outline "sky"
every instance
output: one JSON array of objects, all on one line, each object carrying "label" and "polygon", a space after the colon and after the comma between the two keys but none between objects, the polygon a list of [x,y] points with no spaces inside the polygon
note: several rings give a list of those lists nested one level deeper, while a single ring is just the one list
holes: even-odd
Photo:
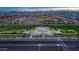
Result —
[{"label": "sky", "polygon": [[18,12],[31,11],[52,11],[65,10],[63,11],[67,10],[78,11],[79,11],[79,8],[77,7],[69,7],[71,8],[67,7],[63,8],[64,7],[57,7],[59,8],[55,7],[0,7],[0,12],[6,12],[17,11],[15,12],[19,11]]}]

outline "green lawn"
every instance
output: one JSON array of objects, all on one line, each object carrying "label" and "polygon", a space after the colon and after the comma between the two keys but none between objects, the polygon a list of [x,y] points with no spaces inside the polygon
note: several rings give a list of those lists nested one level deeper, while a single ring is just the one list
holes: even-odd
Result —
[{"label": "green lawn", "polygon": [[[30,25],[32,26],[22,25],[4,25],[0,26],[0,32],[8,31],[13,30],[21,30],[26,29],[27,30],[31,29],[35,27],[39,27],[40,25],[38,26]],[[72,25],[74,26],[70,25],[41,25],[41,26],[53,28],[51,29],[57,29],[55,30],[59,29],[66,30],[70,30],[71,29],[76,31],[79,32],[79,25]]]},{"label": "green lawn", "polygon": [[[40,25],[39,26],[29,25],[31,26],[23,25],[4,25],[0,26],[0,36],[4,37],[8,36],[7,37],[11,36],[12,38],[12,36],[15,37],[19,36],[19,37],[23,36],[23,31],[21,30],[28,30],[32,29],[36,27],[40,27]],[[68,36],[68,37],[76,35],[75,34],[75,33],[71,31],[67,31],[70,30],[75,30],[79,35],[79,26],[77,25],[72,25],[74,26],[68,25],[42,25],[44,26],[41,25],[43,27],[48,27],[52,29],[58,30],[59,28],[61,31],[62,32],[58,35],[63,36]]]}]

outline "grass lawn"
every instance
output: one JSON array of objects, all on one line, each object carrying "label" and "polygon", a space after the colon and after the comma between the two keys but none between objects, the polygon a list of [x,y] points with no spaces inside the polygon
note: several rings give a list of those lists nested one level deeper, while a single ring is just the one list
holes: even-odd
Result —
[{"label": "grass lawn", "polygon": [[[23,30],[23,29],[27,30],[31,29],[35,27],[39,27],[40,25],[36,26],[37,25],[33,26],[35,25],[28,25],[30,26],[24,25],[1,25],[0,28],[0,32],[8,31],[13,30]],[[48,27],[53,28],[51,29],[55,29],[58,30],[56,29],[69,30],[74,30],[78,32],[79,32],[79,25],[41,25],[41,26]]]}]

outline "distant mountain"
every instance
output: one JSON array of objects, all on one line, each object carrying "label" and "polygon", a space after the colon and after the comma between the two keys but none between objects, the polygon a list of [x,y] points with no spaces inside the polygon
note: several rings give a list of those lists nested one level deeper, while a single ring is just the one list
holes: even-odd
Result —
[{"label": "distant mountain", "polygon": [[73,11],[74,12],[79,11],[79,8],[68,8],[64,7],[66,8],[59,7],[61,8],[57,7],[0,7],[0,12],[29,12],[42,11],[66,11],[70,12]]},{"label": "distant mountain", "polygon": [[47,15],[52,17],[53,16],[57,16],[66,18],[70,19],[74,19],[79,18],[79,8],[65,8],[59,7],[61,8],[57,7],[0,7],[0,14],[5,14],[16,13],[20,13],[30,15],[36,16],[41,15]]}]

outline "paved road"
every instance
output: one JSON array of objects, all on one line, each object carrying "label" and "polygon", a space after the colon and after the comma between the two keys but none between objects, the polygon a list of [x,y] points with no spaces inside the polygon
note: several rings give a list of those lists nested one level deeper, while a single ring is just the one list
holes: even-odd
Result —
[{"label": "paved road", "polygon": [[30,38],[28,37],[24,38],[20,37],[21,38],[0,38],[0,41],[6,41],[4,40],[13,41],[57,41],[58,39],[66,41],[70,41],[79,40],[79,37],[48,37],[44,38],[40,37],[34,37]]},{"label": "paved road", "polygon": [[37,39],[39,38],[35,39],[36,38],[32,39],[28,39],[24,38],[26,39],[22,38],[15,39],[13,38],[14,39],[8,38],[10,39],[2,38],[0,40],[1,40],[0,43],[0,50],[10,50],[13,51],[18,50],[22,51],[20,50],[33,51],[79,51],[79,38],[77,37],[78,38],[74,37],[69,37],[71,38],[66,37],[60,38],[62,37],[53,37],[50,39]]}]

